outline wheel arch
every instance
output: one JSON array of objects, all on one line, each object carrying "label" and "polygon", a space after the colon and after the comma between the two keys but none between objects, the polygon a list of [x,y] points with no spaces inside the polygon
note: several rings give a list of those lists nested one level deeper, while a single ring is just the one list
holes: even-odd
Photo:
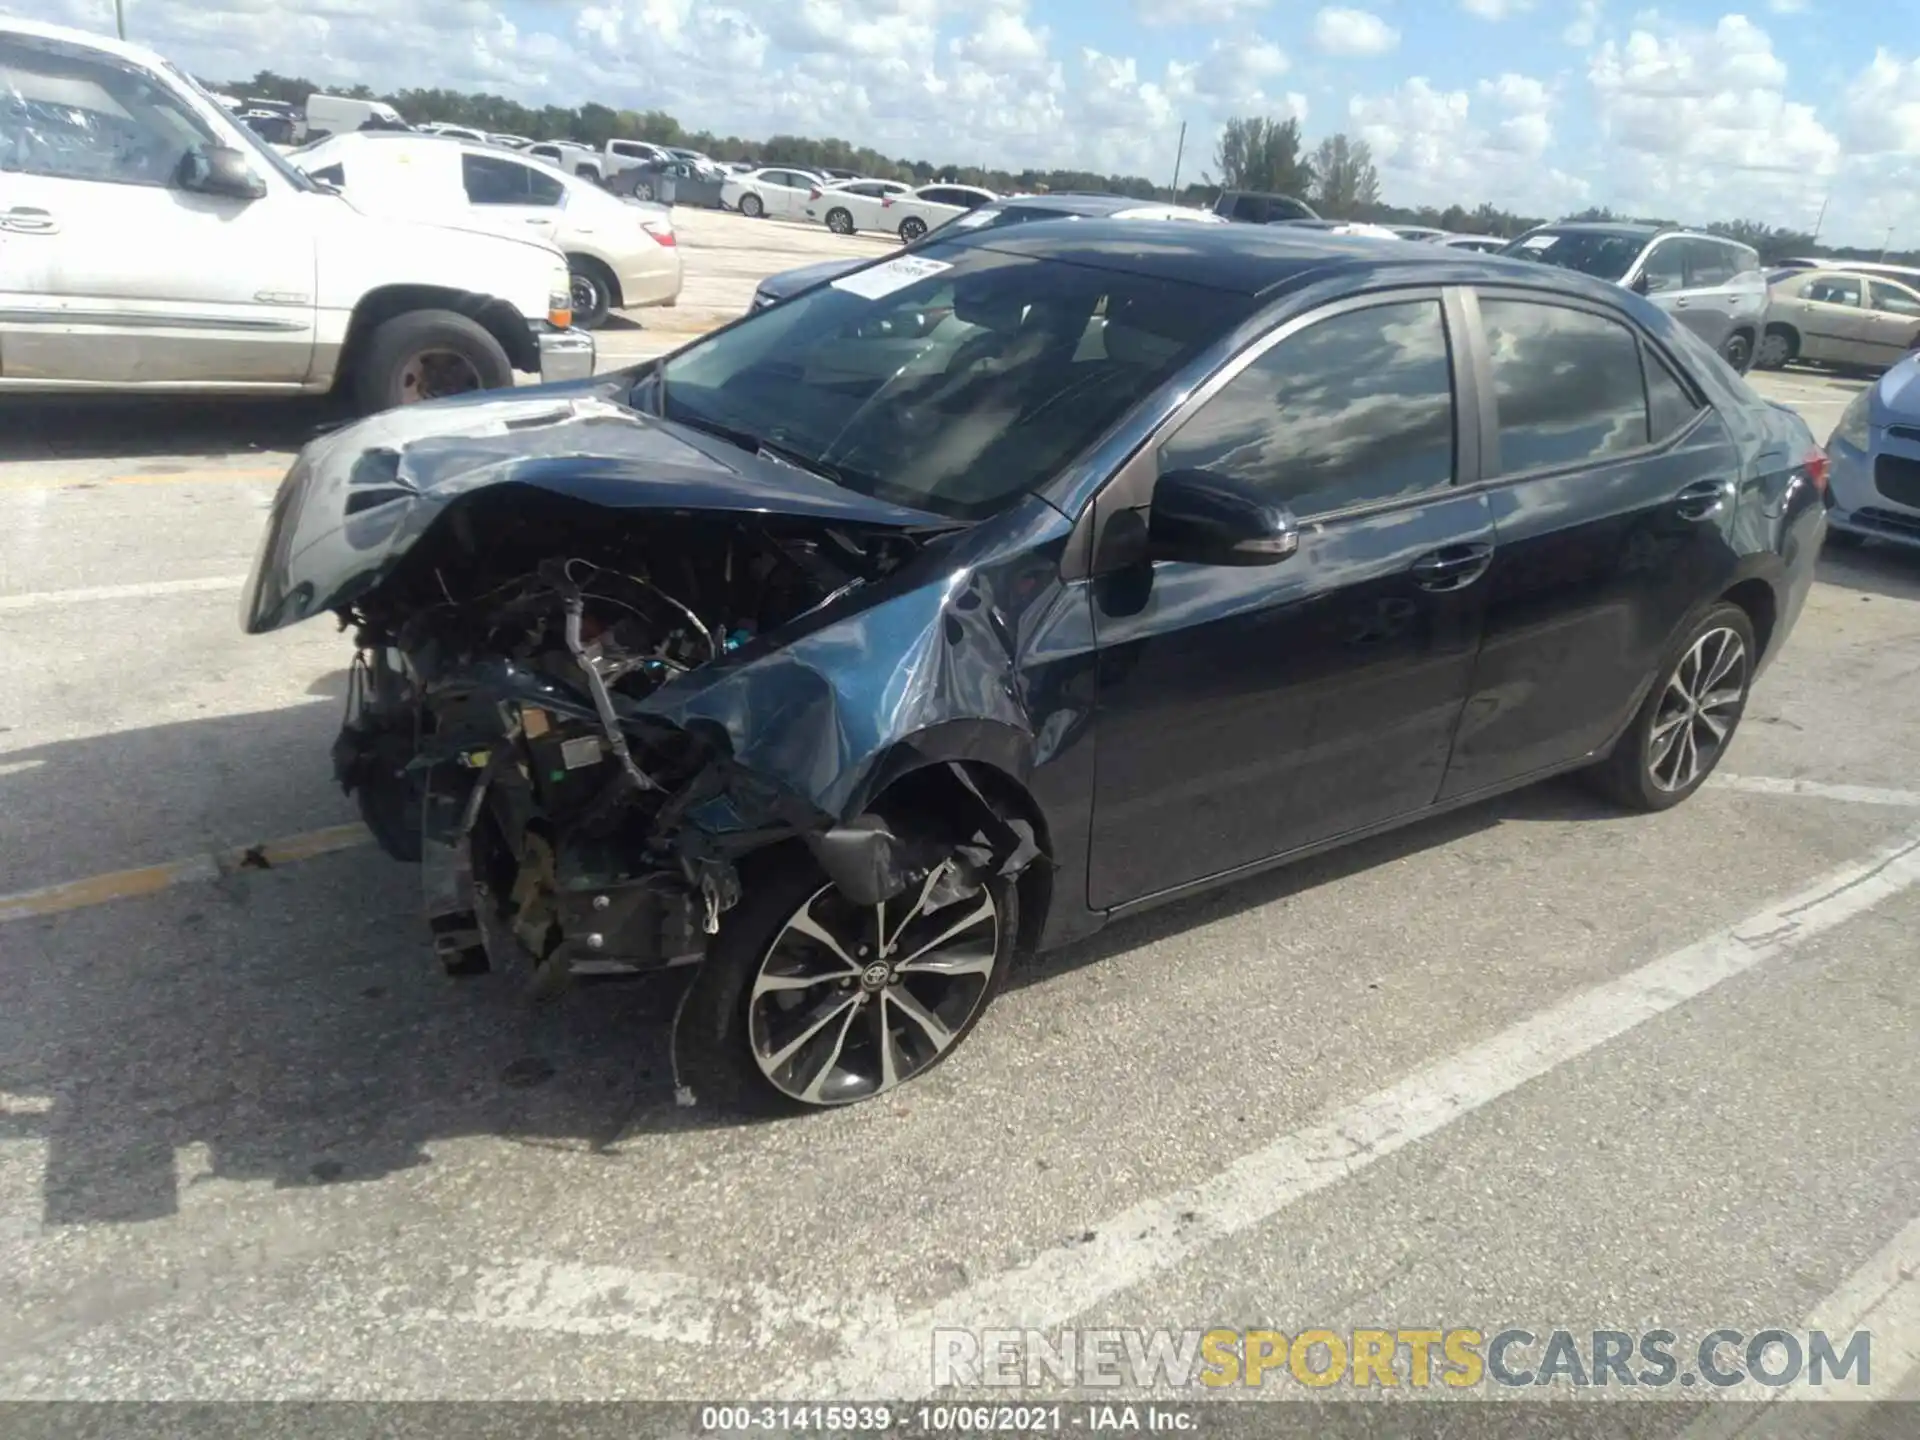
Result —
[{"label": "wheel arch", "polygon": [[1762,336],[1778,333],[1786,336],[1792,348],[1793,356],[1798,354],[1802,344],[1802,337],[1796,326],[1789,321],[1768,319],[1763,326]]},{"label": "wheel arch", "polygon": [[917,790],[915,803],[975,805],[983,798],[1001,819],[1028,824],[1040,855],[1018,875],[1019,915],[1018,950],[1032,951],[1043,932],[1054,891],[1052,824],[1026,779],[1031,773],[1032,737],[1011,726],[995,721],[969,720],[938,724],[895,741],[882,752],[848,807],[847,819],[868,809],[888,795]]},{"label": "wheel arch", "polygon": [[611,308],[618,309],[624,307],[624,298],[619,278],[610,263],[599,255],[589,251],[578,249],[571,249],[566,252],[566,259],[570,268],[591,269],[607,288]]},{"label": "wheel arch", "polygon": [[402,314],[424,310],[444,310],[463,315],[483,327],[501,345],[514,369],[528,373],[538,373],[540,365],[536,341],[524,317],[508,302],[486,294],[449,287],[414,284],[380,286],[367,292],[354,307],[334,377],[336,386],[354,373],[373,333],[383,323]]},{"label": "wheel arch", "polygon": [[1772,583],[1761,575],[1751,575],[1738,581],[1721,594],[1719,601],[1734,604],[1745,612],[1753,629],[1757,651],[1756,666],[1770,656],[1772,641],[1777,628],[1779,613],[1779,598]]}]

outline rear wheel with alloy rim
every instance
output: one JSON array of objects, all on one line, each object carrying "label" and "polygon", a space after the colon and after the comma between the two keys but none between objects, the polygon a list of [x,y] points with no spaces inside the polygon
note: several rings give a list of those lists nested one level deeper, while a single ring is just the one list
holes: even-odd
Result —
[{"label": "rear wheel with alloy rim", "polygon": [[855,229],[850,212],[845,207],[835,207],[827,212],[825,222],[830,231],[837,234],[853,234]]},{"label": "rear wheel with alloy rim", "polygon": [[1650,811],[1671,808],[1695,792],[1715,770],[1735,734],[1747,700],[1758,650],[1749,617],[1741,607],[1722,601],[1693,626],[1669,658],[1648,697],[1611,756],[1590,773],[1598,787],[1611,798],[1631,808]]},{"label": "rear wheel with alloy rim", "polygon": [[902,241],[906,243],[911,243],[927,233],[927,226],[923,221],[916,217],[909,216],[902,220],[898,228],[898,233]]},{"label": "rear wheel with alloy rim", "polygon": [[612,300],[610,275],[599,262],[587,257],[569,257],[570,273],[570,290],[574,324],[584,329],[595,329],[605,323],[610,311]]},{"label": "rear wheel with alloy rim", "polygon": [[1764,370],[1777,370],[1783,368],[1795,356],[1795,345],[1791,336],[1782,329],[1772,328],[1763,337],[1754,361],[1755,367]]},{"label": "rear wheel with alloy rim", "polygon": [[676,1038],[678,1067],[698,1098],[733,1109],[806,1110],[841,1106],[881,1095],[925,1073],[953,1053],[985,1012],[1004,977],[1017,926],[1015,888],[999,878],[965,885],[950,860],[920,875],[903,893],[877,906],[857,906],[826,879],[803,850],[783,854],[749,883],[744,898],[722,921],[722,931],[687,996]]},{"label": "rear wheel with alloy rim", "polygon": [[760,217],[764,212],[764,204],[756,194],[749,193],[742,196],[738,206],[740,213],[750,218]]}]

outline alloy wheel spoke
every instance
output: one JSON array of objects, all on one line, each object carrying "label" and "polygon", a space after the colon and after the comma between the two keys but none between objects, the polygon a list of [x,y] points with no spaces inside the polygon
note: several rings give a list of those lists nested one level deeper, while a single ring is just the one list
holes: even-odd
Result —
[{"label": "alloy wheel spoke", "polygon": [[1665,718],[1657,720],[1651,731],[1651,737],[1656,743],[1667,737],[1688,718],[1685,709],[1667,715]]},{"label": "alloy wheel spoke", "polygon": [[844,1017],[829,1052],[803,1091],[803,1098],[811,1103],[819,1103],[825,1083],[829,1080],[838,1065],[850,1029],[860,1009],[858,1003],[849,1003],[844,1009]]},{"label": "alloy wheel spoke", "polygon": [[1700,693],[1711,691],[1744,660],[1744,647],[1732,631],[1722,632],[1724,637],[1714,663],[1708,670],[1704,681],[1698,688]]},{"label": "alloy wheel spoke", "polygon": [[943,1052],[953,1041],[953,1033],[942,1020],[919,1001],[903,985],[884,992],[895,1007],[924,1033],[937,1054]]},{"label": "alloy wheel spoke", "polygon": [[1694,727],[1689,725],[1683,728],[1680,744],[1680,763],[1685,767],[1685,774],[1677,783],[1676,788],[1683,788],[1692,783],[1698,772],[1698,757],[1697,740]]},{"label": "alloy wheel spoke", "polygon": [[769,1070],[778,1070],[794,1057],[804,1046],[817,1036],[844,1011],[849,1011],[858,1004],[858,995],[840,995],[822,1003],[811,1020],[792,1041],[766,1059]]},{"label": "alloy wheel spoke", "polygon": [[923,956],[896,968],[903,973],[938,975],[948,977],[967,975],[983,975],[991,973],[995,962],[995,947],[990,940],[980,945],[953,948],[937,953]]},{"label": "alloy wheel spoke", "polygon": [[878,1001],[871,1009],[876,1030],[876,1044],[880,1061],[880,1078],[879,1087],[881,1091],[889,1090],[899,1083],[900,1078],[896,1057],[896,1048],[888,1013],[888,993],[884,990],[878,994]]},{"label": "alloy wheel spoke", "polygon": [[902,916],[892,935],[885,934],[884,908],[882,912],[881,935],[881,954],[883,958],[889,955],[899,942],[908,924],[915,918],[925,912],[926,903],[934,888],[947,869],[947,861],[930,869],[922,884],[913,906]]},{"label": "alloy wheel spoke", "polygon": [[[812,914],[813,901],[809,900],[788,922],[788,928],[812,939],[823,946],[844,965],[846,974],[858,974],[860,968],[838,938],[831,934]],[[834,976],[842,972],[825,972]]]},{"label": "alloy wheel spoke", "polygon": [[981,922],[991,920],[995,913],[995,907],[990,894],[983,890],[979,906],[962,919],[950,926],[939,935],[923,944],[914,951],[897,962],[897,968],[906,969],[915,961]]},{"label": "alloy wheel spoke", "polygon": [[1739,688],[1716,691],[1703,695],[1698,703],[1702,712],[1723,710],[1736,707],[1744,700],[1744,690]]},{"label": "alloy wheel spoke", "polygon": [[762,973],[756,980],[751,997],[756,1000],[766,994],[808,989],[838,979],[838,971],[827,974],[779,975]]},{"label": "alloy wheel spoke", "polygon": [[1703,710],[1697,717],[1698,723],[1705,729],[1716,744],[1724,741],[1730,729],[1730,722],[1717,719]]},{"label": "alloy wheel spoke", "polygon": [[1668,774],[1669,764],[1681,742],[1684,726],[1674,726],[1655,742],[1649,752],[1649,767],[1657,779],[1671,779]]}]

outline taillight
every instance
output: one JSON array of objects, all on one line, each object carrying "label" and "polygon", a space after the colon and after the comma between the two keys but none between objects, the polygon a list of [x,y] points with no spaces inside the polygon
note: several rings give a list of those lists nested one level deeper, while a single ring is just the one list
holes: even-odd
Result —
[{"label": "taillight", "polygon": [[815,186],[810,188],[808,196],[809,200],[818,200],[822,195],[822,191],[820,187]]},{"label": "taillight", "polygon": [[896,199],[893,195],[888,195],[882,198],[882,208],[890,208]]},{"label": "taillight", "polygon": [[676,235],[671,228],[656,221],[642,221],[642,228],[659,244],[666,247],[673,247],[677,245]]},{"label": "taillight", "polygon": [[1823,494],[1827,491],[1829,478],[1830,460],[1824,451],[1816,447],[1811,453],[1802,460],[1801,467],[1810,482],[1817,491]]}]

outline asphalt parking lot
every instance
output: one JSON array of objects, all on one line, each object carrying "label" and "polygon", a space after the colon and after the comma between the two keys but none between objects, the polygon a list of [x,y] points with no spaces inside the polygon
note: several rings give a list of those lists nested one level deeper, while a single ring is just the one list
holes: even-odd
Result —
[{"label": "asphalt parking lot", "polygon": [[[612,987],[534,1009],[502,982],[445,980],[423,941],[415,874],[373,851],[327,768],[350,650],[326,623],[243,638],[235,609],[269,501],[315,406],[15,405],[0,413],[0,1277],[0,1399],[907,1397],[927,1391],[932,1331],[944,1327],[1332,1328],[1874,1330],[1873,1394],[1920,1395],[1920,772],[1920,559],[1877,548],[1829,553],[1798,630],[1758,688],[1722,776],[1686,806],[1652,818],[1613,814],[1569,782],[1528,791],[1132,921],[1025,967],[954,1063],[883,1103],[759,1126],[673,1104],[658,992]],[[739,312],[760,275],[879,242],[699,212],[678,216],[689,276],[683,305],[602,332],[603,363],[626,364]],[[1755,381],[1826,434],[1858,382],[1794,370]],[[1648,1434],[1698,1423],[1675,1409]]]}]

